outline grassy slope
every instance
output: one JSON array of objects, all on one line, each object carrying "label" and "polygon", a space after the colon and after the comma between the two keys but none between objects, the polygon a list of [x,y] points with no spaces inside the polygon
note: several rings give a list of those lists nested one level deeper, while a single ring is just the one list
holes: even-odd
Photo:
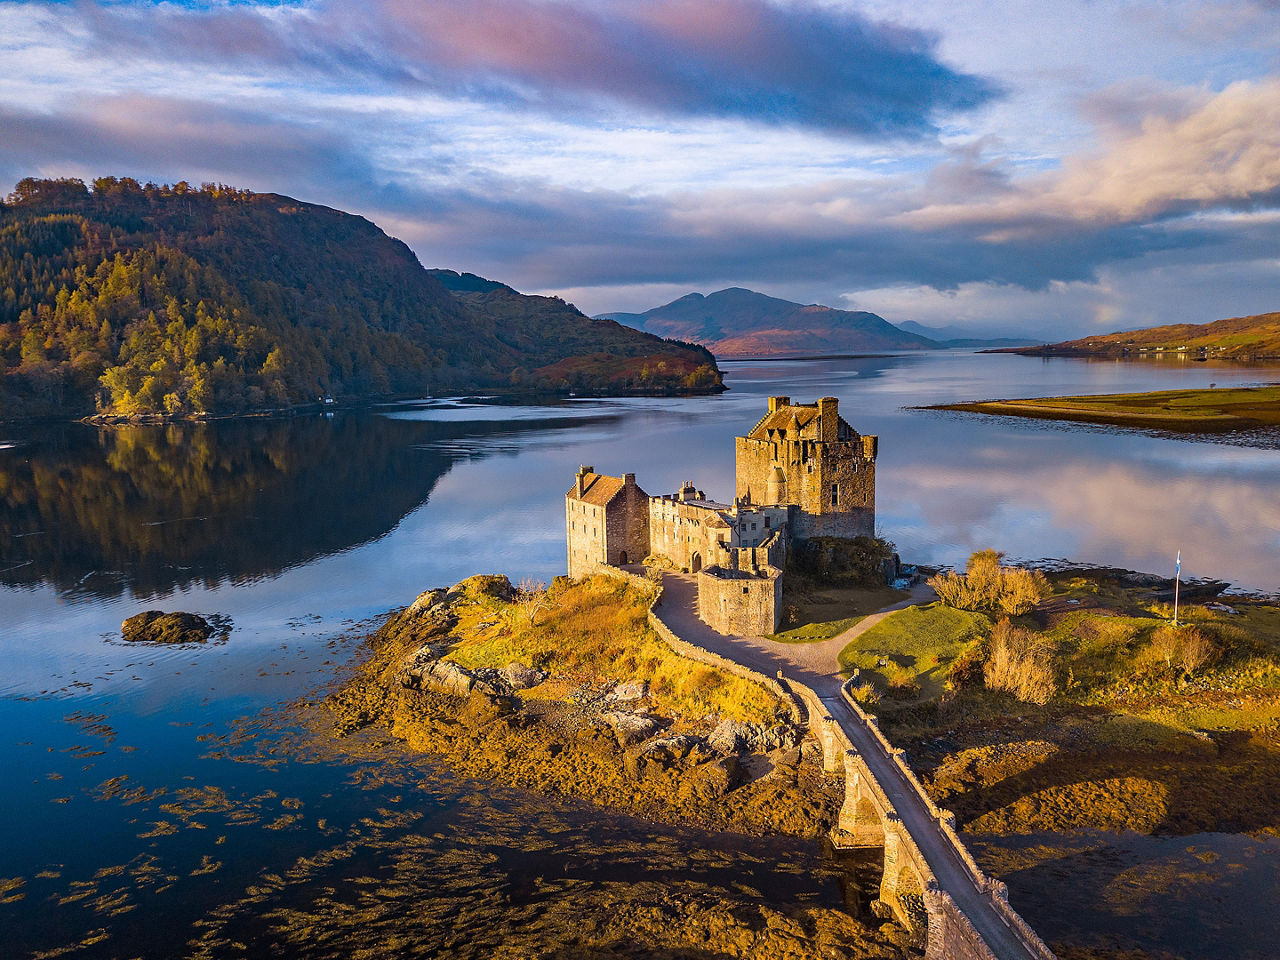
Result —
[{"label": "grassy slope", "polygon": [[[501,667],[513,662],[530,662],[552,673],[566,691],[574,682],[599,682],[609,679],[631,679],[649,682],[651,697],[664,714],[698,719],[712,712],[747,722],[771,723],[779,707],[778,699],[759,685],[674,654],[651,629],[646,616],[651,597],[615,578],[598,576],[571,582],[557,581],[549,591],[546,606],[536,612],[483,595],[463,611],[457,632],[467,639],[451,650],[449,658],[469,668],[486,666]],[[550,691],[535,687],[534,696],[548,696]]]},{"label": "grassy slope", "polygon": [[[931,780],[936,799],[956,812],[970,830],[1003,833],[1094,828],[1180,834],[1205,831],[1280,833],[1280,606],[1233,599],[1236,615],[1185,605],[1180,618],[1209,636],[1216,651],[1212,663],[1189,672],[1166,663],[1151,641],[1172,612],[1147,591],[1098,576],[1062,578],[1055,585],[1055,596],[1037,612],[1015,621],[1044,635],[1053,647],[1059,693],[1045,706],[1022,703],[971,680],[948,692],[926,682],[917,693],[907,684],[899,695],[891,688],[876,707],[891,738],[906,747]],[[922,630],[910,651],[917,665],[955,651],[955,637],[944,632],[932,646]],[[900,613],[885,623],[908,626]],[[937,616],[935,606],[912,616]]]},{"label": "grassy slope", "polygon": [[784,595],[784,607],[795,626],[768,637],[776,642],[793,643],[808,643],[825,641],[852,627],[868,615],[900,601],[908,596],[907,592],[887,587],[809,587],[801,594],[789,592]]},{"label": "grassy slope", "polygon": [[939,695],[951,666],[963,649],[990,629],[990,620],[983,614],[957,610],[935,603],[925,606],[913,606],[892,614],[856,638],[841,651],[839,658],[841,668],[846,674],[856,668],[864,678],[880,687],[916,692],[926,697]]},{"label": "grassy slope", "polygon": [[1251,358],[1280,356],[1280,312],[1225,319],[1203,324],[1176,324],[1085,338],[1039,347],[1021,349],[1013,351],[1030,355],[1105,356],[1134,355],[1143,350],[1153,352],[1158,349],[1175,354],[1182,348],[1190,355],[1205,353],[1216,358]]},{"label": "grassy slope", "polygon": [[989,401],[946,405],[934,408],[981,413],[1201,432],[1234,430],[1280,425],[1280,386],[1244,388],[1187,390],[1142,393]]}]

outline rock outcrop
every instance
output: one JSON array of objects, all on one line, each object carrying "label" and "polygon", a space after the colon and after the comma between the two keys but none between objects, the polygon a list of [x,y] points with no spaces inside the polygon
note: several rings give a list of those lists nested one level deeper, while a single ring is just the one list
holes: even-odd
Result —
[{"label": "rock outcrop", "polygon": [[123,621],[122,626],[123,638],[126,642],[160,644],[205,643],[214,633],[214,626],[203,617],[189,613],[152,610],[140,613]]}]

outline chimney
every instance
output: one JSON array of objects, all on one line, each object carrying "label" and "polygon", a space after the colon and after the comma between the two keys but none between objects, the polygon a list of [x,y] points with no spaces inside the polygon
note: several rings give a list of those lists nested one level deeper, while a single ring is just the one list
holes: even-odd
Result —
[{"label": "chimney", "polygon": [[826,443],[835,443],[838,437],[838,399],[831,397],[826,397],[818,399],[819,421],[819,439]]},{"label": "chimney", "polygon": [[774,413],[779,409],[790,405],[790,398],[785,396],[773,396],[768,398],[768,413]]},{"label": "chimney", "polygon": [[635,486],[635,473],[624,473],[623,478],[624,486],[628,487]]},{"label": "chimney", "polygon": [[585,480],[586,476],[594,472],[594,466],[581,465],[576,476],[576,493],[578,497],[582,497],[585,491]]}]

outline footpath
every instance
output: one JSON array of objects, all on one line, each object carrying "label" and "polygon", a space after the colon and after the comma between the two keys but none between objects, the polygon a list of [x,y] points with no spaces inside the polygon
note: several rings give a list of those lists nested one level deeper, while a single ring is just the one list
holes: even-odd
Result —
[{"label": "footpath", "polygon": [[908,783],[871,729],[848,706],[839,692],[843,681],[839,674],[838,655],[845,645],[893,612],[912,605],[931,602],[937,596],[926,586],[915,587],[908,599],[869,616],[832,639],[814,644],[786,644],[753,637],[729,636],[714,631],[697,617],[697,576],[667,572],[663,576],[663,598],[653,612],[682,639],[769,676],[783,675],[811,687],[843,730],[884,791],[907,832],[911,835],[943,890],[949,894],[999,960],[1036,960],[1043,955],[1031,947],[995,910],[988,895],[978,887],[953,846],[927,808],[923,797]]}]

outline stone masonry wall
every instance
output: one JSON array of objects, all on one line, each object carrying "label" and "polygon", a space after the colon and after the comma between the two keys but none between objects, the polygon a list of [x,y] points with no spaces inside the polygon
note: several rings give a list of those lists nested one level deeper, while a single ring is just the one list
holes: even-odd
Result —
[{"label": "stone masonry wall", "polygon": [[702,570],[698,576],[698,616],[713,629],[725,635],[758,636],[776,632],[781,609],[782,580],[780,571],[775,568],[767,568],[759,575],[744,571],[714,567]]},{"label": "stone masonry wall", "polygon": [[605,508],[583,502],[571,496],[566,496],[566,540],[568,547],[568,575],[573,578],[579,578],[590,574],[607,561],[606,543],[607,531]]}]

